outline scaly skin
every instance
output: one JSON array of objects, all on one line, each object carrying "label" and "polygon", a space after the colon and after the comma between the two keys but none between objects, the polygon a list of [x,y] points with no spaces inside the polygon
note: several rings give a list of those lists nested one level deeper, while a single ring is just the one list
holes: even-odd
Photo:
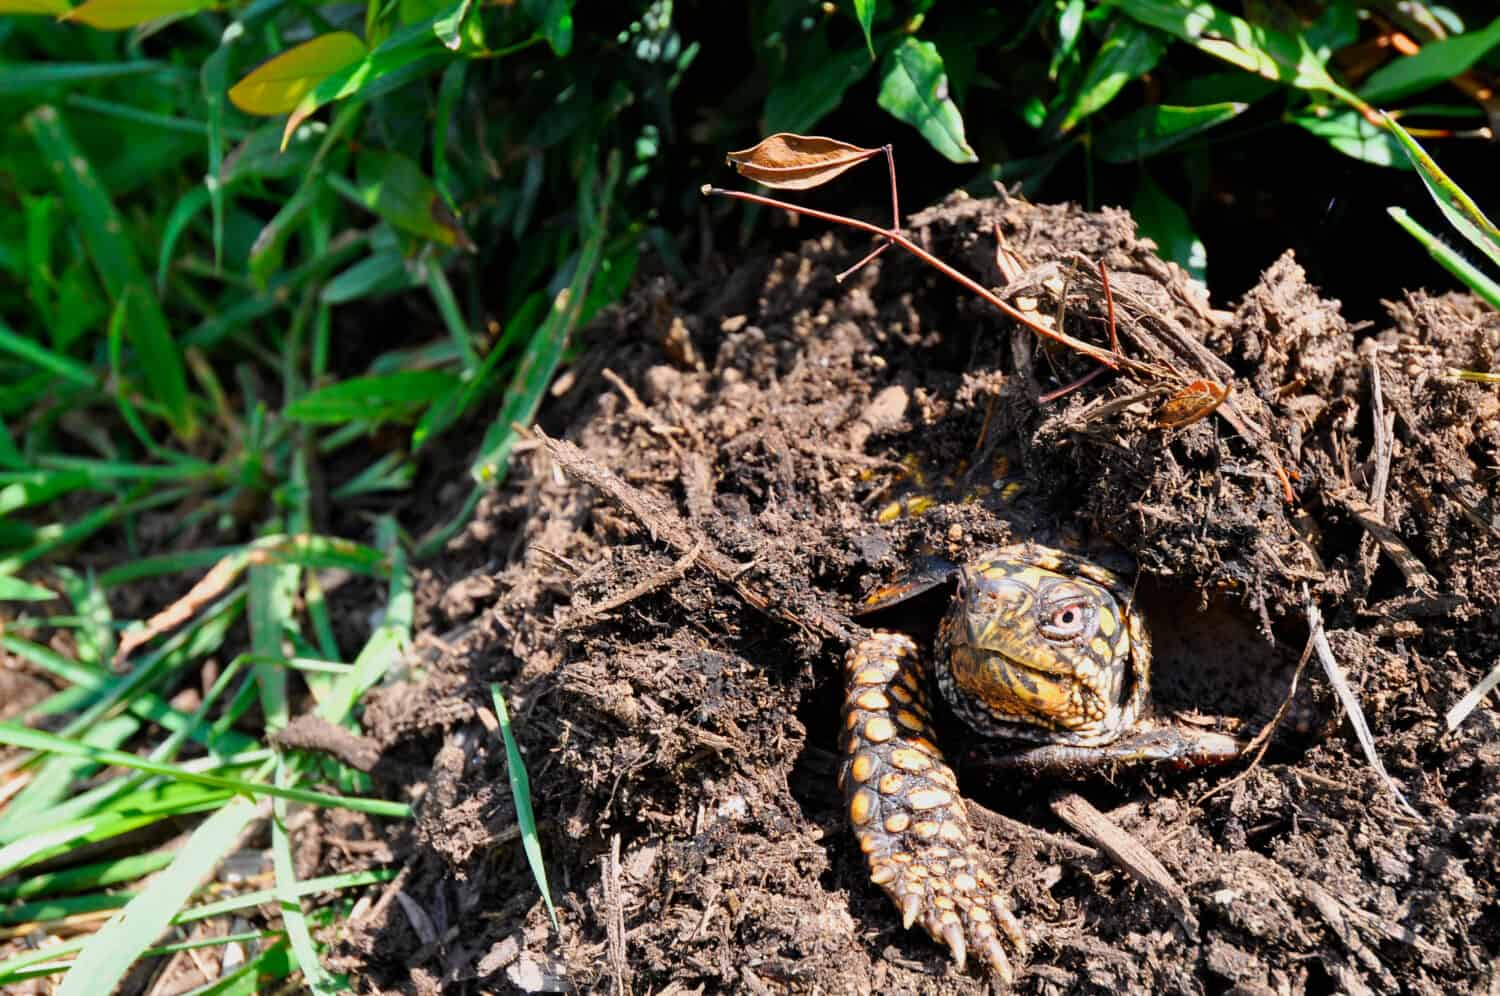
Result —
[{"label": "scaly skin", "polygon": [[851,650],[846,659],[846,690],[843,751],[845,759],[840,776],[850,822],[869,864],[872,878],[900,908],[906,928],[918,921],[936,941],[949,947],[961,969],[972,949],[996,975],[1010,982],[1012,971],[996,927],[1024,954],[1025,937],[992,877],[976,844],[955,776],[934,741],[923,667],[915,642],[903,634],[877,633]]},{"label": "scaly skin", "polygon": [[[1143,623],[1129,612],[1129,594],[1114,573],[1046,546],[1027,544],[1003,548],[975,561],[959,573],[959,592],[939,631],[935,679],[956,713],[983,735],[1019,738],[1078,749],[1104,747],[1134,727],[1148,703],[1150,647]],[[848,816],[876,883],[892,898],[908,927],[918,922],[963,965],[972,950],[996,976],[1009,983],[1013,974],[1001,936],[1024,958],[1026,939],[978,849],[954,773],[936,744],[926,690],[928,671],[913,640],[902,634],[879,632],[855,645],[847,655],[841,782]]]}]

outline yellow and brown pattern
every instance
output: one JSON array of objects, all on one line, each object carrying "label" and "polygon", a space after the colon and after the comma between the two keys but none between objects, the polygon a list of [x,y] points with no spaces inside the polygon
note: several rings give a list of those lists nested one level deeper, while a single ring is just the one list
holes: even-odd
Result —
[{"label": "yellow and brown pattern", "polygon": [[839,777],[851,825],[870,867],[871,877],[900,909],[906,928],[918,922],[938,942],[947,945],[961,968],[972,949],[994,973],[1008,981],[1013,975],[1000,937],[1001,933],[1020,951],[1025,952],[1024,936],[977,848],[954,773],[934,741],[923,667],[915,642],[903,634],[877,633],[853,648],[846,659],[843,750],[845,760]]},{"label": "yellow and brown pattern", "polygon": [[1049,547],[1027,544],[1003,548],[958,570],[958,592],[940,628],[935,657],[936,680],[956,714],[982,735],[1086,746],[1112,742],[1140,716],[1149,696],[1150,639],[1138,613],[1130,612],[1130,592],[1116,574],[1096,564]]},{"label": "yellow and brown pattern", "polygon": [[[959,591],[941,627],[937,646],[936,681],[956,713],[980,733],[1079,747],[1107,744],[1132,726],[1145,710],[1149,693],[1150,644],[1144,626],[1130,609],[1129,593],[1115,573],[1047,546],[1025,544],[1000,549],[958,570]],[[926,689],[928,670],[913,640],[902,634],[878,632],[853,647],[847,657],[841,780],[848,816],[876,883],[893,899],[907,927],[919,922],[934,939],[948,947],[961,968],[973,950],[993,973],[1007,982],[1013,975],[1002,937],[1024,956],[1025,938],[976,843],[954,773],[936,744]]]}]

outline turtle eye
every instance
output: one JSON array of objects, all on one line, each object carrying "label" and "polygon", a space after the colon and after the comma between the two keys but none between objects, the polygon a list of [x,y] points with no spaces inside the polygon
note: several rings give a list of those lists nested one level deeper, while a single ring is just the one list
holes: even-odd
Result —
[{"label": "turtle eye", "polygon": [[1041,622],[1040,629],[1045,637],[1055,640],[1070,640],[1078,637],[1088,628],[1093,617],[1093,605],[1086,600],[1078,599],[1053,606],[1046,610]]}]

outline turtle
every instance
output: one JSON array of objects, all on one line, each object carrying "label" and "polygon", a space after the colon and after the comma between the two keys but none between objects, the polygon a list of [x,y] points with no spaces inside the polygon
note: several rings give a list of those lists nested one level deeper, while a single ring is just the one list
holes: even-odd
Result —
[{"label": "turtle", "polygon": [[874,881],[894,902],[907,929],[917,923],[949,951],[961,971],[972,951],[988,972],[1007,984],[1014,978],[1007,947],[1026,957],[1026,935],[990,871],[975,837],[955,773],[938,745],[929,686],[935,684],[953,713],[982,737],[1027,742],[1031,747],[1003,750],[993,760],[1001,767],[1033,774],[1075,774],[1103,767],[1164,760],[1182,768],[1231,760],[1242,753],[1244,744],[1226,735],[1181,730],[1151,718],[1151,645],[1148,627],[1121,575],[1092,560],[1033,541],[991,549],[959,565],[934,557],[896,584],[878,590],[865,601],[863,612],[884,608],[947,582],[955,587],[929,659],[906,633],[877,629],[853,643],[845,658],[839,781],[847,817]]}]

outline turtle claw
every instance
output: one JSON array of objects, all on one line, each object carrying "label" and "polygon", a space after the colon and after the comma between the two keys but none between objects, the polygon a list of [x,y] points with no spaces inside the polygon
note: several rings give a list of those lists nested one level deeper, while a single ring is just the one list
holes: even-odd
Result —
[{"label": "turtle claw", "polygon": [[1013,981],[1013,972],[1002,946],[994,936],[985,939],[979,949],[989,970],[1007,986]]},{"label": "turtle claw", "polygon": [[1019,920],[1014,916],[1001,898],[996,896],[991,905],[995,918],[999,923],[1007,938],[1018,953],[1024,960],[1029,954],[1029,946]]},{"label": "turtle claw", "polygon": [[956,919],[944,923],[941,929],[942,938],[949,948],[957,968],[960,972],[965,968],[967,956],[967,944],[963,930]]},{"label": "turtle claw", "polygon": [[921,893],[913,891],[905,894],[900,901],[903,926],[904,929],[910,929],[916,922],[922,911],[923,906]]}]

